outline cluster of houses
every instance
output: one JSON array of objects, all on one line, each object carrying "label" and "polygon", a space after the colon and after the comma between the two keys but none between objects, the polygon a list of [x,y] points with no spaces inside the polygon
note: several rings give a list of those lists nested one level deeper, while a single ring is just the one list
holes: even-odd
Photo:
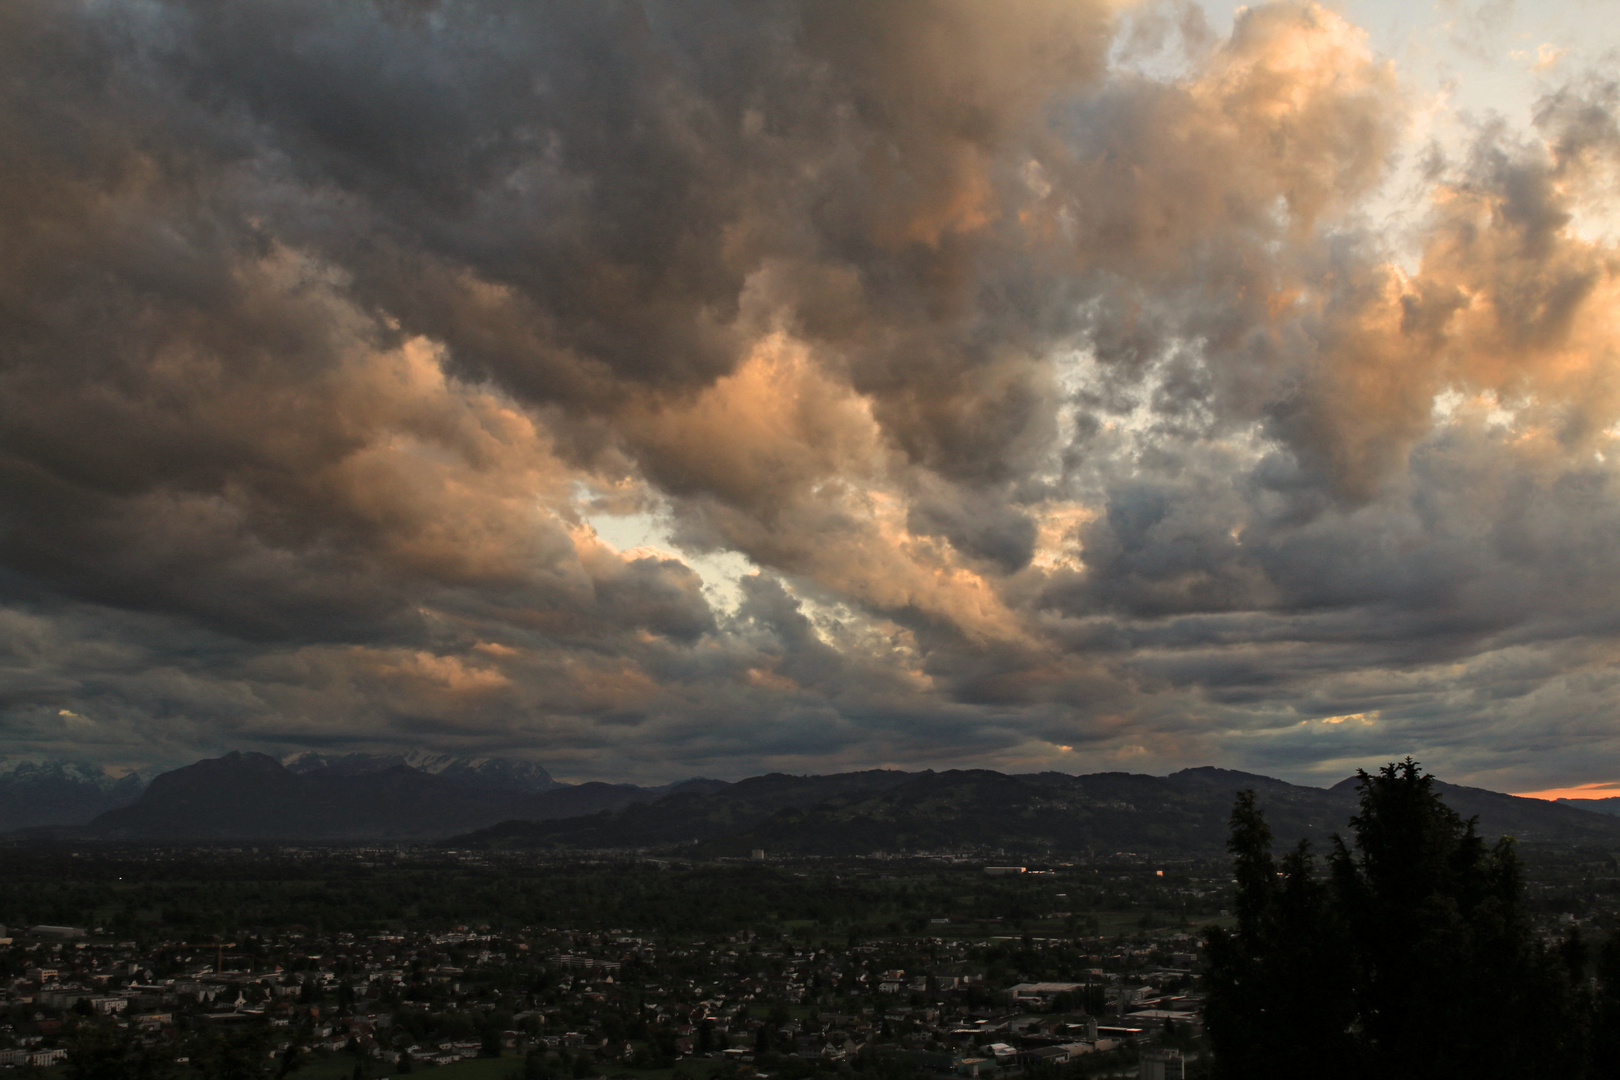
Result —
[{"label": "cluster of houses", "polygon": [[[765,1069],[785,1055],[832,1065],[872,1053],[904,1054],[933,1074],[976,1078],[1020,1074],[1133,1044],[1152,1048],[1170,1031],[1196,1036],[1200,1025],[1193,940],[1186,934],[1161,934],[1155,940],[1024,939],[1023,948],[1063,947],[1086,961],[1063,982],[987,977],[986,956],[1008,940],[910,938],[836,946],[740,933],[715,940],[671,941],[624,931],[592,932],[536,927],[505,931],[469,927],[369,936],[315,934],[300,926],[239,941],[115,941],[90,928],[33,927],[0,943],[0,1070],[9,1065],[50,1066],[71,1052],[73,1030],[89,1023],[115,1027],[144,1042],[181,1039],[211,1029],[258,1032],[265,1054],[362,1055],[386,1062],[447,1063],[484,1054],[541,1055],[563,1061],[575,1075],[667,1066],[698,1058]],[[1143,1077],[1178,1077],[1183,1066],[1174,1050],[1139,1054]]]}]

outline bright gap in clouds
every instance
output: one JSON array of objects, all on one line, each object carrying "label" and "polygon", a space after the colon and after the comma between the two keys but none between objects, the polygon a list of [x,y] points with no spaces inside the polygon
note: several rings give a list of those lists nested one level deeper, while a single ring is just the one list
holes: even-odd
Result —
[{"label": "bright gap in clouds", "polygon": [[[1377,54],[1394,62],[1414,105],[1412,126],[1396,170],[1381,197],[1368,210],[1394,230],[1410,227],[1429,204],[1433,150],[1454,162],[1467,159],[1480,135],[1501,123],[1515,132],[1531,132],[1547,98],[1569,84],[1591,77],[1604,79],[1620,55],[1620,23],[1609,0],[1560,0],[1550,3],[1515,0],[1431,0],[1425,4],[1397,0],[1342,0],[1332,5],[1368,34],[1369,44]],[[1620,231],[1620,221],[1608,206],[1581,206],[1570,227],[1586,240],[1611,242]],[[1405,265],[1417,252],[1401,251]]]},{"label": "bright gap in clouds", "polygon": [[684,550],[673,539],[667,514],[639,511],[625,514],[589,513],[582,506],[578,511],[582,520],[592,528],[598,537],[622,553],[644,550],[661,558],[673,558],[688,566],[701,578],[705,595],[718,613],[735,613],[744,597],[739,583],[743,577],[758,572],[758,567],[743,554],[729,550],[718,550],[694,554]]}]

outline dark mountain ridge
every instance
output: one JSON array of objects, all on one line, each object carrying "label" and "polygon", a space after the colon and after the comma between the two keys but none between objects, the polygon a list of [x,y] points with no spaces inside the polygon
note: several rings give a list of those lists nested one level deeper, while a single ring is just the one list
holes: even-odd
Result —
[{"label": "dark mountain ridge", "polygon": [[455,841],[481,845],[566,847],[573,848],[668,847],[732,835],[762,824],[779,812],[843,799],[868,797],[906,782],[918,774],[880,770],[824,776],[799,776],[772,774],[746,779],[712,792],[680,788],[655,799],[639,800],[619,810],[607,810],[591,816],[548,821],[512,820]]},{"label": "dark mountain ridge", "polygon": [[76,833],[88,837],[127,840],[208,840],[241,839],[288,840],[436,839],[515,818],[538,821],[578,817],[669,797],[698,797],[730,787],[724,781],[696,778],[657,788],[602,783],[562,784],[531,763],[424,755],[300,755],[284,763],[265,754],[234,752],[159,775],[137,800],[97,816]]},{"label": "dark mountain ridge", "polygon": [[[1325,790],[1263,776],[1202,766],[1161,777],[1123,772],[1008,775],[986,770],[905,772],[876,770],[819,776],[768,774],[731,783],[699,778],[659,787],[601,783],[559,784],[537,768],[488,770],[475,782],[444,766],[437,772],[378,758],[294,759],[293,768],[263,754],[235,752],[162,774],[133,803],[102,812],[76,835],[120,840],[443,840],[462,846],[570,850],[601,849],[681,850],[701,855],[742,855],[758,847],[775,854],[852,855],[886,852],[1003,852],[1021,857],[1125,851],[1217,853],[1223,849],[1233,798],[1240,789],[1257,791],[1280,846],[1307,839],[1321,852],[1333,833],[1344,831],[1357,803],[1354,777]],[[1478,815],[1483,836],[1512,835],[1527,843],[1620,847],[1620,818],[1565,805],[1437,782],[1439,794],[1465,817]]]},{"label": "dark mountain ridge", "polygon": [[1561,798],[1556,801],[1560,804],[1583,810],[1610,815],[1620,816],[1620,797],[1607,797],[1595,799],[1583,799]]},{"label": "dark mountain ridge", "polygon": [[1601,813],[1552,801],[1530,798],[1436,781],[1435,787],[1444,801],[1465,818],[1479,816],[1481,835],[1493,840],[1497,835],[1510,835],[1525,843],[1560,842],[1585,842],[1600,844],[1608,842],[1615,820]]},{"label": "dark mountain ridge", "polygon": [[510,796],[495,804],[489,794],[401,764],[355,774],[342,769],[295,773],[265,754],[233,752],[217,759],[209,759],[157,776],[136,803],[98,815],[84,830],[87,836],[112,839],[394,839],[436,835],[487,824],[497,805],[510,804]]},{"label": "dark mountain ridge", "polygon": [[[1344,831],[1358,804],[1355,777],[1328,790],[1294,785],[1273,778],[1205,767],[1161,777],[1128,773],[1007,775],[985,770],[869,774],[807,778],[757,777],[716,794],[628,807],[582,819],[507,822],[456,839],[469,846],[625,849],[687,848],[697,854],[740,856],[755,848],[786,855],[851,856],[875,852],[922,853],[1001,852],[1022,857],[1109,852],[1218,853],[1224,849],[1233,799],[1239,790],[1256,790],[1280,847],[1305,839],[1322,852],[1333,834]],[[1551,803],[1454,785],[1436,784],[1441,796],[1465,817],[1479,816],[1483,836],[1512,835],[1529,844],[1620,846],[1620,821]],[[774,809],[765,793],[778,784],[785,789]],[[849,776],[874,778],[850,785]]]}]

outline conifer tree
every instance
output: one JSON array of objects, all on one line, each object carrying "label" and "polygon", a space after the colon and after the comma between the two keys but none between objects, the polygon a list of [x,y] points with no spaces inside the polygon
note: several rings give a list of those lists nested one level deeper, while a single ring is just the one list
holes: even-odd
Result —
[{"label": "conifer tree", "polygon": [[[1612,1075],[1588,1071],[1591,1021],[1610,998],[1584,994],[1584,953],[1576,946],[1547,950],[1536,938],[1524,908],[1522,873],[1510,838],[1489,846],[1478,836],[1476,820],[1464,820],[1443,803],[1430,777],[1411,758],[1359,776],[1359,811],[1350,821],[1350,843],[1335,835],[1325,877],[1317,874],[1305,842],[1278,863],[1271,854],[1271,834],[1251,792],[1240,793],[1234,808],[1230,843],[1238,889],[1235,927],[1208,932],[1206,1019],[1218,1078],[1377,1077],[1381,1080]],[[1620,951],[1611,943],[1600,961],[1617,965],[1612,977],[1620,985]]]}]

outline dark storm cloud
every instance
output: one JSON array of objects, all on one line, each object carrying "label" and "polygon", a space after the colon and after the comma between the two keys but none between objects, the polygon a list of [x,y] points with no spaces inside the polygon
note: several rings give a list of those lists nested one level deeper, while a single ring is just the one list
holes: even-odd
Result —
[{"label": "dark storm cloud", "polygon": [[[1544,101],[1534,133],[1487,130],[1467,160],[1435,162],[1432,206],[1407,269],[1361,221],[1396,155],[1404,121],[1397,75],[1339,15],[1299,2],[1252,8],[1217,42],[1187,5],[1019,4],[11,4],[1,15],[0,243],[1,738],[16,751],[90,745],[109,760],[169,759],[232,745],[431,745],[534,753],[579,775],[980,760],[1069,765],[1238,759],[1332,764],[1361,747],[1428,745],[1484,771],[1543,713],[1589,755],[1604,737],[1574,719],[1614,694],[1599,676],[1614,643],[1615,251],[1577,229],[1617,166],[1613,87],[1576,84]],[[687,552],[752,561],[724,601],[711,563],[607,545],[591,524],[628,511],[657,517]],[[1151,79],[1109,61],[1168,47],[1184,57],[1183,75]]]}]

